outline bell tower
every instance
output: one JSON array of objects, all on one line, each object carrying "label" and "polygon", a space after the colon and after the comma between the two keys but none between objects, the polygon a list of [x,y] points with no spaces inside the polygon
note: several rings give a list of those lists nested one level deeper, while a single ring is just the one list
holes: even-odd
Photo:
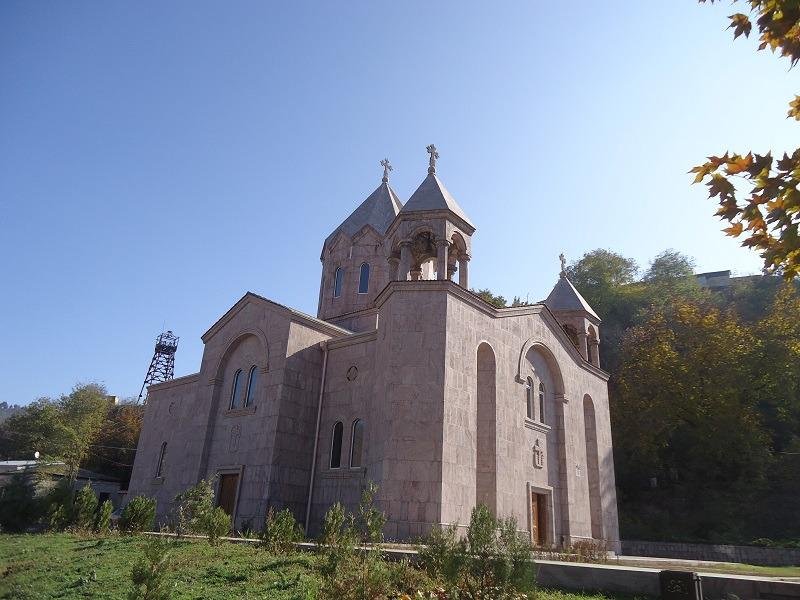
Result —
[{"label": "bell tower", "polygon": [[439,157],[436,147],[432,144],[426,148],[429,155],[428,175],[399,212],[385,233],[390,243],[389,260],[391,278],[398,281],[427,279],[450,280],[458,272],[458,284],[468,289],[468,264],[471,257],[471,235],[475,232],[475,227],[436,174],[436,162]]}]

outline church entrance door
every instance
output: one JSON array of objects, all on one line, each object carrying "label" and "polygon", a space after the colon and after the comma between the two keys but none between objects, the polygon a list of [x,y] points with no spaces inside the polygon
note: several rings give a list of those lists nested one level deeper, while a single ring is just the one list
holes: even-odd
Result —
[{"label": "church entrance door", "polygon": [[233,516],[238,485],[238,474],[221,474],[220,478],[218,499],[217,503],[228,515]]},{"label": "church entrance door", "polygon": [[531,492],[531,541],[534,546],[544,546],[546,539],[546,499],[545,495]]}]

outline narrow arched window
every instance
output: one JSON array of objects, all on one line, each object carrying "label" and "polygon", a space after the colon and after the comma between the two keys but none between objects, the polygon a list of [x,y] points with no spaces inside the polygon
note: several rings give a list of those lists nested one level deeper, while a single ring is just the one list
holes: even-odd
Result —
[{"label": "narrow arched window", "polygon": [[364,294],[368,293],[369,286],[370,266],[367,262],[363,262],[360,268],[359,284],[358,293],[360,294]]},{"label": "narrow arched window", "polygon": [[343,435],[343,425],[341,421],[335,423],[333,429],[332,444],[331,448],[330,465],[331,470],[340,468],[341,464],[342,439]]},{"label": "narrow arched window", "polygon": [[363,443],[364,439],[364,421],[360,419],[356,419],[353,423],[352,427],[350,456],[350,468],[357,468],[362,466]]},{"label": "narrow arched window", "polygon": [[526,416],[530,419],[534,419],[534,389],[533,382],[532,378],[528,377],[526,383]]},{"label": "narrow arched window", "polygon": [[341,296],[343,282],[343,278],[344,272],[341,266],[336,268],[334,279],[334,286],[333,297],[337,298]]},{"label": "narrow arched window", "polygon": [[231,409],[239,408],[241,406],[242,386],[242,370],[240,369],[235,372],[231,389],[230,406]]},{"label": "narrow arched window", "polygon": [[545,418],[544,408],[545,404],[545,388],[544,383],[539,382],[539,409],[538,420],[544,424]]},{"label": "narrow arched window", "polygon": [[157,465],[155,477],[163,477],[163,472],[164,462],[166,453],[167,443],[163,442],[161,446],[158,460]]},{"label": "narrow arched window", "polygon": [[251,406],[255,399],[257,391],[257,382],[258,376],[257,372],[258,370],[256,365],[253,365],[250,369],[248,379],[246,396],[245,405],[246,407]]}]

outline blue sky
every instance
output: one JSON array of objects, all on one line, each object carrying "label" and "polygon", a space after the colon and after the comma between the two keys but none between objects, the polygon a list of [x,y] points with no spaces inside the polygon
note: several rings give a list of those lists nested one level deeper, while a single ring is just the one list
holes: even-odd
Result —
[{"label": "blue sky", "polygon": [[732,7],[692,2],[333,2],[37,2],[6,0],[0,4],[0,356],[1,399],[15,404],[67,391],[78,381],[101,381],[117,396],[137,395],[162,325],[181,336],[175,374],[194,373],[202,355],[201,334],[249,289],[314,315],[318,295],[321,241],[380,183],[379,161],[387,155],[395,165],[390,184],[406,200],[426,174],[425,145],[435,143],[441,155],[437,172],[478,228],[474,240],[471,283],[511,296],[542,299],[556,280],[560,251],[573,260],[592,248],[606,247],[636,259],[643,266],[661,250],[672,247],[696,258],[698,271],[728,269],[742,274],[759,272],[760,259],[723,235],[703,187],[691,186],[687,170],[711,153],[733,150],[781,151],[796,147],[796,124],[785,119],[788,102],[796,91],[796,76],[785,61],[755,50],[755,40],[733,42],[725,20]]}]

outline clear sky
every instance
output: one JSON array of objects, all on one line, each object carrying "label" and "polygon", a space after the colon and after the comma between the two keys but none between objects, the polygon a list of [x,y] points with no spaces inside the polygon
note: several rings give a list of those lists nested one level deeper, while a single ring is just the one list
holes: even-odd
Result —
[{"label": "clear sky", "polygon": [[137,395],[162,325],[181,336],[175,375],[196,372],[202,353],[201,334],[248,290],[315,315],[318,295],[321,241],[381,182],[380,159],[389,156],[395,168],[390,183],[405,201],[426,175],[426,145],[434,142],[442,155],[436,171],[477,227],[470,270],[472,285],[541,300],[556,281],[560,251],[572,261],[597,246],[615,250],[645,265],[658,252],[671,247],[695,257],[698,271],[730,269],[740,274],[759,272],[760,259],[723,235],[704,188],[692,185],[686,172],[708,154],[732,150],[782,151],[797,146],[797,125],[784,118],[798,80],[785,62],[726,32],[729,4],[700,5],[692,0],[548,2],[151,2],[39,2],[4,0],[0,7],[0,400],[18,404],[68,391],[78,381],[101,381],[117,396]]}]

